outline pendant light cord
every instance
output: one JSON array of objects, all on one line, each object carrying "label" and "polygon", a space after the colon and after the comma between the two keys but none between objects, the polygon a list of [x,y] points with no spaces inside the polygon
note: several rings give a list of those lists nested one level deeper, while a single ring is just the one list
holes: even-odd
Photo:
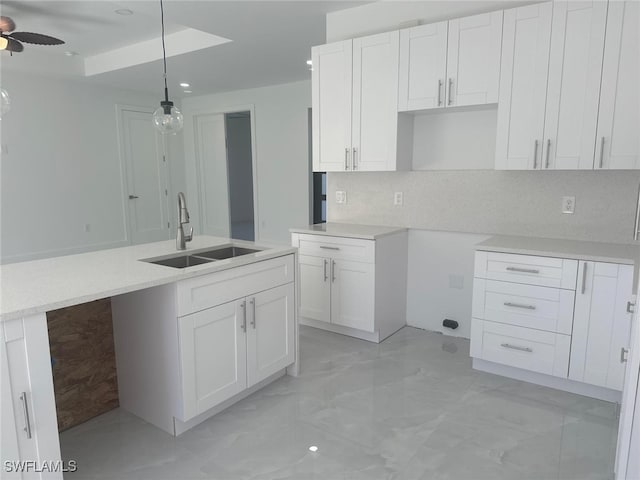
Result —
[{"label": "pendant light cord", "polygon": [[165,101],[169,102],[168,101],[167,73],[166,55],[165,38],[164,16],[163,1],[164,0],[160,0],[161,20],[161,36],[162,40],[163,60],[164,81],[165,89]]}]

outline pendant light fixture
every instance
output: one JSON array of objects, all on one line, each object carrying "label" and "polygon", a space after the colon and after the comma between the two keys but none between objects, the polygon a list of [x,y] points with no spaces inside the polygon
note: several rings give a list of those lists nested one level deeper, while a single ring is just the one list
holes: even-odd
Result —
[{"label": "pendant light fixture", "polygon": [[164,81],[164,91],[165,95],[164,100],[160,102],[160,107],[153,113],[153,125],[163,134],[174,134],[182,129],[184,121],[183,116],[179,109],[174,106],[173,102],[169,100],[167,81],[166,54],[165,39],[163,1],[160,1],[162,32],[163,65]]}]

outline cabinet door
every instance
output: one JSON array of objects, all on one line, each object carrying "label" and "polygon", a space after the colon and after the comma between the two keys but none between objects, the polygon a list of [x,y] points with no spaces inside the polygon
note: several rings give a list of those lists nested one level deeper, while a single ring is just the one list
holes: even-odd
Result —
[{"label": "cabinet door", "polygon": [[497,11],[484,14],[450,20],[448,32],[447,87],[447,105],[463,106],[468,105],[478,105],[498,102],[503,12]]},{"label": "cabinet door", "polygon": [[312,80],[312,121],[313,171],[345,171],[350,167],[351,139],[352,69],[352,40],[347,40],[312,48],[312,61],[313,65]]},{"label": "cabinet door", "polygon": [[559,1],[554,3],[545,123],[543,168],[560,169],[593,169],[596,131],[607,7],[607,1]]},{"label": "cabinet door", "polygon": [[607,20],[606,37],[599,110],[598,131],[596,139],[596,157],[595,168],[614,169],[636,169],[640,168],[640,90],[640,5],[637,1],[611,1],[609,5]]},{"label": "cabinet door", "polygon": [[184,411],[182,420],[186,421],[226,400],[245,389],[247,385],[246,372],[246,301],[242,299],[211,308],[179,318],[179,335]]},{"label": "cabinet door", "polygon": [[370,332],[375,332],[374,312],[375,296],[375,269],[374,264],[370,264],[343,260],[332,260],[331,319],[334,324]]},{"label": "cabinet door", "polygon": [[444,86],[446,79],[447,43],[448,21],[441,22],[400,30],[399,90],[398,111],[408,111],[435,108],[444,106]]},{"label": "cabinet door", "polygon": [[521,170],[540,169],[541,161],[545,107],[552,15],[552,3],[542,3],[504,11],[504,26],[501,63],[500,91],[499,95],[496,149],[496,169]]},{"label": "cabinet door", "polygon": [[62,472],[47,473],[27,472],[23,473],[5,472],[6,462],[35,461],[41,466],[45,462],[55,462],[61,459],[47,326],[45,314],[0,323],[0,363],[2,410],[1,449],[3,478],[19,478],[30,479],[34,478],[63,479]]},{"label": "cabinet door", "polygon": [[576,296],[569,375],[570,379],[584,382],[616,390],[622,390],[625,366],[621,361],[621,348],[628,348],[631,323],[631,314],[627,312],[627,303],[632,297],[633,266],[581,261],[579,267],[579,281]]},{"label": "cabinet door", "polygon": [[285,285],[262,292],[248,298],[247,355],[247,371],[248,387],[252,386],[264,379],[293,363],[295,359],[295,325],[294,302],[294,284],[290,283]]},{"label": "cabinet door", "polygon": [[329,276],[330,260],[326,258],[303,255],[299,255],[300,285],[300,315],[304,317],[326,322],[330,322],[330,280]]},{"label": "cabinet door", "polygon": [[352,131],[352,170],[374,171],[395,170],[397,150],[397,126],[399,39],[399,31],[386,33],[353,39],[353,76]]}]

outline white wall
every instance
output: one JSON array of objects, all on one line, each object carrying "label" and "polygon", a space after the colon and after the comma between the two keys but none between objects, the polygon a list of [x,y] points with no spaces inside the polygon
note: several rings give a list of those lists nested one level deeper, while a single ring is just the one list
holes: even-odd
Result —
[{"label": "white wall", "polygon": [[187,98],[182,102],[185,115],[185,158],[189,199],[195,231],[199,231],[197,205],[198,187],[193,139],[193,117],[198,114],[243,110],[248,106],[253,106],[255,127],[255,144],[257,163],[257,205],[258,230],[256,234],[256,241],[286,244],[290,243],[289,228],[309,223],[309,176],[307,111],[311,103],[311,89],[310,80],[287,84]]},{"label": "white wall", "polygon": [[[11,95],[12,109],[1,121],[2,135],[1,193],[1,241],[0,254],[3,263],[126,245],[128,223],[118,147],[115,104],[154,106],[159,102],[159,91],[148,94],[112,89],[87,83],[9,71],[2,71],[2,85]],[[181,135],[170,141],[169,159],[171,163],[172,183],[177,190],[184,187]],[[89,231],[85,231],[85,224],[90,224]]]}]

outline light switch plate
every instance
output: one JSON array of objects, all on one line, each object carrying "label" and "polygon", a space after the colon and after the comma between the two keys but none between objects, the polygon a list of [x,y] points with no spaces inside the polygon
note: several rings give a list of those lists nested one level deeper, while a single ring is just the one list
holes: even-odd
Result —
[{"label": "light switch plate", "polygon": [[346,191],[336,191],[335,194],[335,199],[337,204],[346,204],[347,202],[347,200]]},{"label": "light switch plate", "polygon": [[575,211],[575,197],[571,196],[564,196],[566,197],[562,197],[562,213],[565,214],[573,214]]}]

